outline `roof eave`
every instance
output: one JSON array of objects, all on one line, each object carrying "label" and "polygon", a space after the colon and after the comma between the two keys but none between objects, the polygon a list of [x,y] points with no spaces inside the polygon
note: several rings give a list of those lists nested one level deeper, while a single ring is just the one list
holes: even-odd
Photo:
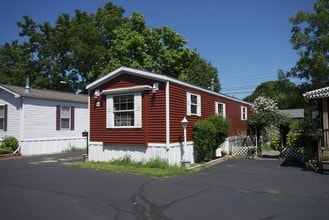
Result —
[{"label": "roof eave", "polygon": [[207,92],[207,93],[211,93],[218,96],[231,100],[237,101],[244,104],[248,105],[252,105],[251,104],[242,100],[219,93],[196,86],[190,84],[173,78],[171,78],[165,75],[162,75],[149,72],[130,68],[126,67],[121,67],[111,72],[103,77],[100,78],[86,86],[87,91],[88,90],[92,90],[103,84],[119,74],[124,73],[126,73],[140,76],[148,78],[154,79],[165,82],[172,82],[184,86]]},{"label": "roof eave", "polygon": [[22,96],[19,94],[14,92],[7,88],[3,86],[0,86],[0,90],[1,89],[13,95],[14,95],[15,98],[19,98]]}]

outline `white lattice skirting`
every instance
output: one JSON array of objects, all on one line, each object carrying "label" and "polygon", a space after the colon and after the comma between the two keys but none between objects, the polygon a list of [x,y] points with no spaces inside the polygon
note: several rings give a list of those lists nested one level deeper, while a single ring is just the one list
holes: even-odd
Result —
[{"label": "white lattice skirting", "polygon": [[250,149],[255,149],[256,151],[256,147],[252,146],[253,147],[237,146],[232,146],[232,156],[247,156],[249,148]]}]

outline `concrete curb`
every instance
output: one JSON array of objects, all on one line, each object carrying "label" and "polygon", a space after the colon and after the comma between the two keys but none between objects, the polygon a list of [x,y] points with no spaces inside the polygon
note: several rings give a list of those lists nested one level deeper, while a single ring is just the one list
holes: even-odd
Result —
[{"label": "concrete curb", "polygon": [[19,153],[15,153],[13,154],[0,154],[0,159],[7,159],[21,157],[21,154]]},{"label": "concrete curb", "polygon": [[199,171],[210,167],[216,165],[225,161],[231,158],[231,156],[226,156],[216,159],[210,161],[202,164],[200,164],[193,166],[193,165],[190,167],[188,169],[196,171]]}]

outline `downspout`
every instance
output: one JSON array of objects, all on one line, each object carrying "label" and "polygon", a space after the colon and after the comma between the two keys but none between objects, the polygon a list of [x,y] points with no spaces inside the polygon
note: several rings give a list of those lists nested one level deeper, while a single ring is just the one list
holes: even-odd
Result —
[{"label": "downspout", "polygon": [[169,94],[170,96],[169,88],[170,84],[169,86],[169,81],[167,81],[166,84],[166,91],[165,89],[166,95],[166,147],[167,151],[169,150],[170,140],[170,103],[169,99],[170,101]]},{"label": "downspout", "polygon": [[20,117],[19,124],[20,122],[19,131],[19,147],[13,152],[16,153],[21,152],[22,144],[24,137],[24,97],[21,97],[21,103],[19,111],[20,111]]}]

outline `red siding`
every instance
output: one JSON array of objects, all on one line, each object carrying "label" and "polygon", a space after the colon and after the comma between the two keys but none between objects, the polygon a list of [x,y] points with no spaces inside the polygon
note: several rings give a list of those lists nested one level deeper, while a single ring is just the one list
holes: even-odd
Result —
[{"label": "red siding", "polygon": [[[226,118],[231,122],[231,127],[229,135],[236,135],[242,132],[247,132],[247,126],[245,122],[241,120],[241,106],[247,107],[248,111],[248,116],[250,116],[251,112],[249,105],[212,94],[206,93],[206,92],[188,88],[175,84],[171,83],[170,86],[170,138],[171,142],[183,141],[183,130],[182,126],[180,122],[185,116],[189,122],[187,132],[187,140],[190,141],[192,140],[192,135],[193,123],[198,120],[204,119],[215,113],[215,102],[220,102],[226,104]],[[201,117],[195,116],[187,116],[186,107],[187,105],[186,94],[188,92],[201,96]]]},{"label": "red siding", "polygon": [[[159,89],[155,94],[151,92],[149,93],[148,98],[148,121],[143,120],[143,123],[148,124],[148,133],[149,143],[165,143],[166,141],[166,105],[165,88],[166,84],[162,82],[159,82]],[[145,117],[142,118],[145,119]]]},{"label": "red siding", "polygon": [[[106,128],[106,96],[102,95],[99,99],[101,99],[101,103],[99,107],[96,107],[95,102],[95,98],[93,97],[94,89],[90,94],[90,140],[103,142],[107,144],[118,145],[147,146],[147,143],[158,143],[165,142],[165,83],[159,83],[159,90],[155,94],[150,91],[144,91],[142,94],[142,128],[112,128],[110,129]],[[114,79],[98,88],[102,90],[120,88],[124,88],[142,85],[152,85],[156,81],[135,76],[126,74],[122,74]]]},{"label": "red siding", "polygon": [[[166,82],[160,82],[156,79],[143,78],[129,74],[122,74],[102,85],[98,89],[102,90],[120,88],[124,88],[141,85],[148,85],[152,86],[155,82],[159,83],[159,89],[155,94],[150,91],[144,91],[142,94],[142,128],[136,128],[130,129],[124,128],[106,129],[106,96],[102,95],[96,100],[93,95],[95,90],[90,91],[90,141],[96,141],[103,142],[107,144],[118,145],[145,146],[149,143],[166,143],[166,101],[165,92]],[[247,127],[245,122],[241,120],[241,106],[248,107],[248,117],[251,113],[249,105],[232,100],[202,91],[189,88],[170,82],[169,86],[170,124],[170,143],[182,142],[184,138],[183,135],[183,129],[180,121],[185,117],[189,121],[187,133],[187,140],[191,142],[193,123],[197,120],[204,119],[215,113],[215,102],[226,103],[226,117],[231,121],[231,126],[230,135],[234,135],[246,131]],[[195,116],[187,116],[186,105],[186,92],[190,92],[201,96],[201,117]],[[96,107],[96,101],[100,102],[99,107]]]}]

